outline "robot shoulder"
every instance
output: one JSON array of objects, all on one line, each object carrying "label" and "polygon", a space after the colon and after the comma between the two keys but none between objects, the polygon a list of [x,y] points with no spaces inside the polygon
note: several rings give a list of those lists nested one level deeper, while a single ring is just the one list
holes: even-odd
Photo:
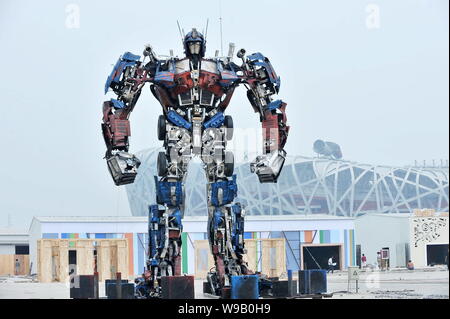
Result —
[{"label": "robot shoulder", "polygon": [[122,56],[120,56],[113,69],[111,73],[108,77],[105,86],[105,94],[106,94],[111,86],[111,85],[119,83],[122,75],[126,69],[127,67],[131,67],[134,66],[139,63],[141,57],[137,55],[135,55],[129,52],[125,52]]},{"label": "robot shoulder", "polygon": [[258,77],[268,77],[272,85],[274,85],[278,91],[281,83],[280,77],[276,73],[269,59],[261,53],[257,52],[247,56],[247,63],[251,68],[255,70]]},{"label": "robot shoulder", "polygon": [[190,66],[188,57],[183,59],[179,59],[175,60],[175,73],[178,74],[191,71],[190,70]]}]

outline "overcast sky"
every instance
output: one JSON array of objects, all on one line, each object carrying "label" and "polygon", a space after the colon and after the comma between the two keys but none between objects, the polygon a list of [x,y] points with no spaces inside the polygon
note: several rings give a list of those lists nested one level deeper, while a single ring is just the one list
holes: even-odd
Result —
[{"label": "overcast sky", "polygon": [[[180,37],[176,24],[178,18],[186,31],[193,27],[202,30],[209,17],[208,52],[211,56],[220,47],[219,12],[223,15],[224,43],[233,42],[251,52],[260,51],[270,58],[282,81],[280,97],[288,103],[288,119],[292,132],[286,148],[289,154],[313,156],[312,143],[319,138],[336,142],[341,145],[345,159],[367,163],[404,166],[419,160],[448,159],[448,110],[449,98],[448,87],[449,29],[448,0],[335,0],[223,1],[221,11],[218,0],[178,1],[50,1],[0,0],[0,59],[2,67],[0,80],[1,104],[0,146],[3,152],[0,168],[0,227],[8,226],[8,216],[13,227],[26,228],[34,215],[130,215],[125,190],[114,186],[103,159],[105,149],[100,127],[104,83],[119,55],[127,50],[140,55],[144,45],[150,43],[159,54],[168,54],[172,48],[178,56],[182,54]],[[156,121],[161,108],[146,88],[132,116],[132,152],[160,145],[156,137]],[[253,112],[242,89],[235,96],[228,113],[235,116],[235,125],[242,128],[260,127],[258,118]]]}]

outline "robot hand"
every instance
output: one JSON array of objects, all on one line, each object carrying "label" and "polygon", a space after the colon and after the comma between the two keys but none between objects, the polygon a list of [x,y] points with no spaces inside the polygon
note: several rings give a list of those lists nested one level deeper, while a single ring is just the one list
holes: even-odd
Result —
[{"label": "robot hand", "polygon": [[126,152],[118,152],[113,154],[107,154],[106,158],[109,171],[116,185],[120,186],[134,183],[137,174],[137,170],[141,163],[139,159],[135,156]]},{"label": "robot hand", "polygon": [[251,172],[257,174],[260,181],[260,183],[276,183],[283,167],[285,161],[286,153],[284,150],[278,150],[271,153],[257,157],[250,165]]}]

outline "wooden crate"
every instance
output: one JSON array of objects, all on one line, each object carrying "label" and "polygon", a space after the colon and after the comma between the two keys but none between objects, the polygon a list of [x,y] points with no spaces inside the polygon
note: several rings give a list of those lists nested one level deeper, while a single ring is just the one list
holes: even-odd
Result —
[{"label": "wooden crate", "polygon": [[[285,273],[286,273],[286,256],[285,239],[281,238],[275,239],[245,239],[245,247],[248,252],[244,255],[244,259],[248,264],[249,271],[257,271],[260,264],[262,273],[271,277],[278,277]],[[195,275],[196,279],[205,279],[210,269],[214,267],[214,260],[210,250],[208,240],[198,240],[194,242],[195,258]]]},{"label": "wooden crate", "polygon": [[[0,255],[0,275],[28,275],[30,268],[30,262],[29,255]],[[18,271],[16,273],[16,258],[20,264]]]},{"label": "wooden crate", "polygon": [[[129,275],[128,239],[39,239],[37,245],[37,266],[38,280],[41,282],[66,282],[70,280],[69,273],[75,271],[77,275],[93,275],[95,266],[95,250],[97,258],[97,270],[99,274],[99,280],[114,279],[117,272],[121,272],[122,278],[127,279]],[[76,266],[69,265],[69,251],[76,251]]]},{"label": "wooden crate", "polygon": [[1,255],[0,258],[0,275],[14,275],[15,267],[14,263],[15,259],[14,260],[14,255]]},{"label": "wooden crate", "polygon": [[271,277],[280,277],[284,273],[286,273],[286,255],[285,240],[281,238],[282,239],[265,239],[261,240],[262,256],[261,260],[262,266],[262,273]]}]

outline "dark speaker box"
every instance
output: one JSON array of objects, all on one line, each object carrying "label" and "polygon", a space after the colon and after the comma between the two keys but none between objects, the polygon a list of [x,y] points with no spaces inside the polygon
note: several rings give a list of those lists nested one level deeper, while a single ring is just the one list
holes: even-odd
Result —
[{"label": "dark speaker box", "polygon": [[[134,283],[126,283],[126,282],[120,284],[121,288],[121,295],[122,293],[121,299],[134,299],[135,297],[134,290],[135,286]],[[117,285],[115,281],[109,283],[105,283],[106,295],[108,299],[117,299],[117,288],[116,290]]]},{"label": "dark speaker box", "polygon": [[70,298],[75,299],[86,299],[95,298],[94,285],[94,275],[76,275],[78,276],[74,276],[71,282],[70,293]]},{"label": "dark speaker box", "polygon": [[292,279],[291,284],[291,291],[289,291],[289,281],[274,281],[272,285],[272,296],[275,297],[281,297],[281,298],[285,297],[289,297],[293,296],[297,294],[297,281]]},{"label": "dark speaker box", "polygon": [[211,284],[210,283],[206,281],[207,282],[203,282],[203,293],[212,294]]},{"label": "dark speaker box", "polygon": [[[114,283],[118,282],[114,279],[106,279],[105,281],[105,285],[112,283]],[[121,279],[123,280],[119,281],[123,284],[128,283],[128,280]]]},{"label": "dark speaker box", "polygon": [[319,294],[327,292],[327,279],[326,270],[300,270],[299,273],[299,294]]},{"label": "dark speaker box", "polygon": [[259,278],[255,275],[246,275],[242,276],[231,276],[231,299],[259,299],[259,289],[258,282]]},{"label": "dark speaker box", "polygon": [[310,293],[313,294],[319,294],[326,293],[327,291],[327,275],[325,270],[310,270]]},{"label": "dark speaker box", "polygon": [[161,278],[161,282],[162,296],[163,299],[195,299],[194,282],[194,276],[167,276]]},{"label": "dark speaker box", "polygon": [[299,294],[302,295],[309,294],[310,288],[310,278],[309,271],[307,270],[301,270],[298,272],[299,290]]}]

